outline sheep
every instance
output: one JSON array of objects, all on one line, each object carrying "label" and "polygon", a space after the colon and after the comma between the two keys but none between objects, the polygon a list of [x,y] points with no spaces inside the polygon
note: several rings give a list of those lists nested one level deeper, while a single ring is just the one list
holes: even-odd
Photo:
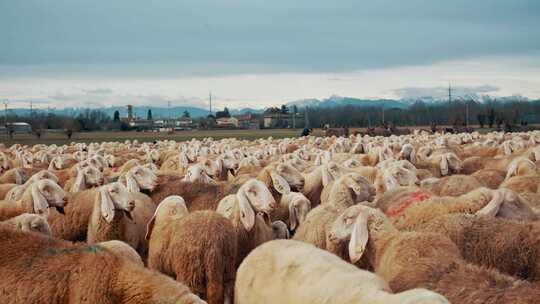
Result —
[{"label": "sheep", "polygon": [[133,193],[137,193],[143,190],[147,190],[150,192],[154,190],[157,184],[158,178],[154,172],[150,169],[146,167],[142,166],[134,166],[129,170],[119,176],[118,181],[122,183],[127,187],[129,192]]},{"label": "sheep", "polygon": [[434,177],[438,177],[445,176],[451,174],[461,173],[463,169],[464,164],[463,163],[456,154],[452,152],[442,153],[433,155],[429,157],[425,160],[418,160],[416,164],[415,164],[418,169],[427,169],[432,173]]},{"label": "sheep", "polygon": [[288,229],[287,224],[282,221],[279,220],[277,221],[272,222],[272,227],[274,239],[288,239],[290,238],[290,234]]},{"label": "sheep", "polygon": [[131,213],[135,207],[135,202],[129,193],[126,187],[117,182],[100,187],[94,200],[93,208],[87,230],[87,243],[90,244],[111,240],[126,240],[127,226],[125,218],[132,219]]},{"label": "sheep", "polygon": [[20,186],[16,184],[9,183],[7,184],[0,184],[0,200],[5,200],[7,195],[10,191],[18,186]]},{"label": "sheep", "polygon": [[73,304],[77,303],[124,304],[175,304],[179,303],[200,304],[206,303],[189,291],[187,287],[161,274],[144,268],[98,245],[74,245],[68,242],[43,236],[33,233],[25,233],[0,227],[0,247],[2,251],[0,258],[0,270],[2,277],[0,292],[4,303],[60,303]]},{"label": "sheep", "polygon": [[326,249],[327,242],[326,241],[327,231],[333,220],[337,218],[344,209],[333,205],[319,205],[311,210],[308,214],[303,224],[299,226],[293,238],[295,240],[306,242],[322,249]]},{"label": "sheep", "polygon": [[253,251],[239,267],[235,287],[235,304],[254,303],[331,303],[341,304],[364,303],[440,304],[449,303],[443,296],[425,289],[415,289],[395,294],[390,294],[388,284],[380,277],[370,272],[359,269],[322,250],[308,244],[291,240],[275,240],[262,245]]},{"label": "sheep", "polygon": [[0,177],[0,184],[15,184],[19,185],[23,184],[26,180],[27,178],[25,172],[19,168],[15,168],[4,172]]},{"label": "sheep", "polygon": [[144,263],[140,255],[128,244],[124,242],[117,240],[111,240],[109,241],[101,242],[97,244],[97,245],[110,251],[119,257],[124,258],[144,268]]},{"label": "sheep", "polygon": [[149,267],[175,278],[180,282],[184,282],[193,291],[204,299],[213,304],[232,303],[233,289],[236,268],[237,242],[235,229],[230,221],[215,211],[196,211],[189,214],[183,198],[176,196],[171,196],[161,202],[148,226],[147,236],[149,240],[150,248],[148,262]]},{"label": "sheep", "polygon": [[322,204],[331,204],[340,207],[346,208],[359,202],[368,201],[373,201],[376,192],[374,187],[362,176],[356,173],[349,173],[336,180],[333,184],[326,199],[321,198]]},{"label": "sheep", "polygon": [[77,172],[76,177],[68,179],[63,189],[69,192],[74,193],[90,188],[102,185],[104,182],[104,178],[102,173],[96,168],[92,166],[81,168],[77,168]]},{"label": "sheep", "polygon": [[375,269],[375,273],[387,281],[392,291],[399,292],[414,288],[426,288],[441,294],[453,303],[536,303],[540,297],[540,290],[528,282],[520,281],[496,271],[469,264],[463,259],[457,246],[448,238],[441,234],[426,232],[400,232],[393,226],[388,218],[379,210],[366,206],[357,205],[352,207],[356,210],[357,217],[352,220],[348,217],[342,217],[336,221],[332,227],[332,240],[349,240],[349,255],[353,263],[359,260],[365,255]]},{"label": "sheep", "polygon": [[539,238],[536,232],[540,232],[540,227],[536,222],[528,223],[490,217],[461,214],[451,214],[438,217],[416,229],[418,231],[441,233],[447,236],[458,246],[462,255],[468,262],[491,268],[495,268],[502,272],[513,276],[532,281],[540,281],[540,249],[538,245]]},{"label": "sheep", "polygon": [[501,184],[505,178],[506,172],[493,169],[480,169],[469,176],[473,177],[485,187],[492,189],[498,189]]},{"label": "sheep", "polygon": [[5,196],[5,200],[11,200],[15,201],[20,199],[27,188],[31,185],[37,180],[48,179],[58,183],[58,178],[52,173],[46,170],[42,170],[35,174],[30,177],[24,184],[15,186],[8,191]]},{"label": "sheep", "polygon": [[[237,261],[237,267],[249,252],[259,245],[265,242],[273,239],[273,231],[271,225],[269,214],[277,207],[275,200],[265,184],[260,181],[255,179],[251,179],[244,183],[240,188],[236,194],[224,198],[218,206],[219,213],[231,220],[236,231],[238,244],[237,249]],[[222,203],[227,205],[229,209],[223,208]]]},{"label": "sheep", "polygon": [[435,195],[444,196],[459,196],[467,193],[483,186],[478,180],[478,179],[472,176],[456,174],[456,175],[447,176],[437,179],[428,179],[421,182],[421,188],[428,190]]},{"label": "sheep", "polygon": [[64,206],[66,205],[65,198],[65,193],[57,184],[50,180],[45,179],[36,182],[25,191],[21,199],[17,201],[0,201],[0,221],[8,219],[24,213],[33,213],[41,215],[48,213],[48,207],[55,207],[60,213],[64,213]]},{"label": "sheep", "polygon": [[309,200],[302,194],[297,192],[290,192],[290,188],[288,188],[288,184],[285,183],[285,190],[277,207],[270,215],[271,219],[274,221],[278,220],[282,221],[287,224],[287,225],[292,232],[304,221],[307,214],[311,208],[311,204]]},{"label": "sheep", "polygon": [[33,232],[40,233],[47,236],[52,236],[51,230],[46,218],[37,214],[23,213],[23,214],[1,222],[0,223],[1,226],[8,227],[12,229],[18,229],[25,232]]},{"label": "sheep", "polygon": [[272,193],[276,201],[281,201],[281,196],[285,191],[283,188],[284,183],[287,183],[292,191],[298,192],[302,192],[304,185],[305,181],[304,177],[297,169],[290,165],[279,163],[281,164],[272,164],[266,167],[258,174],[257,179],[265,183],[268,188]]},{"label": "sheep", "polygon": [[198,182],[190,182],[182,181],[180,177],[168,176],[166,181],[158,182],[157,186],[150,194],[151,199],[156,205],[168,196],[175,195],[182,196],[188,204],[188,208],[190,211],[203,210],[216,210],[219,203],[224,197],[234,192],[238,189],[236,185],[230,185],[227,183],[209,184]]},{"label": "sheep", "polygon": [[[495,215],[499,217],[512,219],[516,218],[528,220],[536,220],[537,216],[523,199],[513,191],[505,189],[493,190],[485,188],[480,188],[458,197],[440,197],[434,196],[414,201],[412,204],[406,200],[407,206],[394,205],[390,208],[386,210],[386,214],[392,217],[394,225],[399,229],[414,229],[415,226],[423,224],[438,216],[453,213],[481,214],[490,215]],[[394,210],[400,210],[396,213]]]}]

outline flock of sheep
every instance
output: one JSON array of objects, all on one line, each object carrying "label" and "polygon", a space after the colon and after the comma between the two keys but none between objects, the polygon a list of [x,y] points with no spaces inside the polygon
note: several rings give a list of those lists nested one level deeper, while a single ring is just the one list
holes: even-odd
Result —
[{"label": "flock of sheep", "polygon": [[434,134],[418,131],[408,135],[384,137],[353,135],[347,137],[241,140],[236,139],[144,142],[135,141],[66,145],[0,146],[0,303],[161,303],[326,303],[349,304],[372,303],[540,303],[540,188],[540,133]]}]

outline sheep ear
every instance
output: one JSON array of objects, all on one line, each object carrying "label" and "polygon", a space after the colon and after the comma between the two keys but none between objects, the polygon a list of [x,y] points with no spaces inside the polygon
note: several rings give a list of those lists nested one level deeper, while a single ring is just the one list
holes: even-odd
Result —
[{"label": "sheep ear", "polygon": [[81,191],[85,189],[85,184],[86,184],[85,180],[85,176],[83,172],[83,170],[78,170],[78,172],[75,181],[70,190],[71,193],[75,193]]},{"label": "sheep ear", "polygon": [[329,185],[333,180],[333,178],[328,169],[326,165],[323,165],[322,167],[321,165],[322,183],[324,187],[325,187]]},{"label": "sheep ear", "polygon": [[24,183],[23,181],[24,179],[21,173],[21,172],[18,171],[20,170],[16,170],[14,171],[16,184],[20,185]]},{"label": "sheep ear", "polygon": [[504,196],[502,192],[500,191],[495,191],[495,192],[491,200],[488,204],[478,211],[477,210],[476,215],[482,215],[486,216],[495,217],[499,211],[499,210],[501,206],[504,201]]},{"label": "sheep ear", "polygon": [[132,173],[128,172],[125,176],[126,182],[126,186],[129,192],[132,193],[136,193],[140,192],[140,188],[137,182]]},{"label": "sheep ear", "polygon": [[442,155],[440,163],[441,175],[445,176],[448,175],[449,170],[448,165],[448,158],[444,155]]},{"label": "sheep ear", "polygon": [[145,236],[145,240],[150,240],[151,235],[155,225],[155,221],[156,219],[155,214],[148,223],[147,226],[147,228]]},{"label": "sheep ear", "polygon": [[513,161],[509,166],[507,172],[507,176],[506,174],[505,180],[510,178],[511,177],[516,175],[517,174],[518,166],[519,162],[515,161]]},{"label": "sheep ear", "polygon": [[413,148],[410,154],[410,162],[414,164],[417,163],[416,152],[417,151]]},{"label": "sheep ear", "polygon": [[350,259],[352,263],[355,263],[361,259],[364,253],[369,239],[368,220],[368,215],[365,213],[361,213],[356,219],[353,228],[348,248],[349,254]]},{"label": "sheep ear", "polygon": [[287,194],[291,192],[290,186],[286,180],[280,175],[276,172],[271,170],[270,174],[273,184],[274,188],[281,194]]},{"label": "sheep ear", "polygon": [[228,170],[227,175],[227,179],[229,182],[234,180],[235,177],[233,173],[232,172]]},{"label": "sheep ear", "polygon": [[386,190],[390,190],[399,187],[399,184],[396,178],[391,174],[387,172],[384,172],[383,175],[384,183],[386,187]]},{"label": "sheep ear", "polygon": [[48,207],[49,207],[48,203],[46,199],[39,188],[37,183],[34,183],[31,187],[31,194],[33,202],[33,208],[35,213],[41,215],[48,213]]},{"label": "sheep ear", "polygon": [[295,230],[298,224],[298,212],[294,203],[294,199],[289,202],[288,209],[289,207],[289,225],[291,230]]},{"label": "sheep ear", "polygon": [[100,194],[101,206],[101,213],[104,219],[109,223],[113,222],[114,214],[114,204],[112,198],[109,193],[106,187],[102,187],[99,192]]},{"label": "sheep ear", "polygon": [[255,223],[255,213],[248,199],[243,190],[239,190],[241,191],[238,191],[237,196],[240,212],[240,219],[242,223],[247,231],[251,231]]}]

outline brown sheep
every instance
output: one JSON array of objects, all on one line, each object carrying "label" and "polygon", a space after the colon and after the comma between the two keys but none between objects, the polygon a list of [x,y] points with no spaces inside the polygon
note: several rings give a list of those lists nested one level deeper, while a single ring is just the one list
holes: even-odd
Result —
[{"label": "brown sheep", "polygon": [[366,254],[376,273],[388,282],[391,289],[395,292],[399,292],[414,288],[425,288],[439,293],[447,298],[451,303],[483,303],[487,304],[506,303],[536,303],[540,297],[540,289],[525,281],[520,281],[492,270],[472,265],[464,261],[457,246],[448,238],[441,234],[417,232],[401,232],[394,228],[389,219],[380,211],[366,206],[353,206],[356,210],[357,217],[351,220],[343,215],[332,227],[333,240],[349,240],[349,254],[352,262],[356,262]]},{"label": "brown sheep", "polygon": [[444,177],[434,180],[430,179],[424,180],[421,184],[421,188],[428,190],[432,193],[439,196],[459,196],[470,192],[483,186],[475,177],[467,175],[453,175]]},{"label": "brown sheep", "polygon": [[27,181],[27,177],[25,173],[22,169],[18,168],[14,168],[4,172],[0,177],[0,184],[15,184],[20,185]]},{"label": "brown sheep", "polygon": [[407,202],[407,206],[393,206],[400,212],[390,213],[387,209],[386,214],[392,217],[394,225],[399,229],[414,229],[415,226],[423,224],[438,216],[453,213],[480,214],[491,215],[506,218],[518,218],[530,220],[536,220],[537,216],[529,206],[527,202],[513,191],[505,189],[493,190],[485,188],[480,188],[461,196],[457,197],[442,197],[432,196],[416,200],[411,204]]},{"label": "brown sheep", "polygon": [[504,181],[506,172],[493,169],[481,169],[470,175],[475,178],[476,178],[478,182],[479,182],[485,187],[492,189],[498,189],[501,183]]},{"label": "brown sheep", "polygon": [[428,223],[416,229],[420,231],[441,233],[447,236],[459,247],[462,255],[468,262],[495,269],[507,274],[532,281],[540,281],[540,225],[534,222],[528,223],[482,216],[458,214],[451,214],[436,218]]},{"label": "brown sheep", "polygon": [[0,226],[7,227],[13,229],[18,229],[24,232],[33,232],[40,233],[47,236],[51,236],[51,230],[46,218],[42,216],[35,214],[24,213],[20,215],[4,221],[0,222]]},{"label": "brown sheep", "polygon": [[135,202],[125,186],[117,182],[100,187],[95,196],[93,205],[93,209],[88,226],[87,233],[87,243],[90,244],[111,240],[119,240],[126,241],[128,225],[126,221],[132,220],[131,212],[135,209]]},{"label": "brown sheep", "polygon": [[62,213],[66,204],[65,199],[65,193],[57,184],[50,180],[41,180],[36,182],[26,189],[21,199],[17,201],[0,201],[0,221],[6,220],[24,213],[33,213],[42,215],[48,213],[48,208],[53,207]]},{"label": "brown sheep", "polygon": [[187,284],[193,291],[211,304],[232,303],[236,266],[237,247],[236,232],[231,222],[215,211],[197,211],[188,214],[182,197],[168,197],[160,204],[149,226],[147,237],[149,238],[150,246],[148,266],[174,278],[178,281]]},{"label": "brown sheep", "polygon": [[99,245],[89,246],[76,245],[63,241],[46,237],[33,233],[25,233],[0,227],[0,247],[2,251],[0,258],[0,270],[2,277],[0,288],[3,303],[57,303],[74,304],[78,303],[123,304],[201,304],[206,303],[189,291],[187,287],[165,276],[146,269],[126,259],[121,258]]}]

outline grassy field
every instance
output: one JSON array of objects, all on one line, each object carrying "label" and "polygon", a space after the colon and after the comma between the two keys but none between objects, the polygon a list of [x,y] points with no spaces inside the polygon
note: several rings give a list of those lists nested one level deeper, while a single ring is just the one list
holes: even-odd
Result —
[{"label": "grassy field", "polygon": [[[141,142],[159,140],[165,140],[186,141],[195,138],[213,137],[215,139],[230,138],[247,139],[251,140],[261,138],[266,138],[271,136],[275,138],[296,137],[300,135],[302,129],[270,129],[266,130],[204,130],[178,131],[172,134],[163,133],[141,132],[93,132],[75,133],[70,140],[64,134],[54,133],[48,133],[44,135],[39,139],[36,136],[28,134],[16,134],[12,140],[5,135],[0,135],[0,143],[4,143],[7,146],[17,143],[25,145],[44,144],[55,144],[60,145],[72,142],[84,142],[88,143],[93,142],[123,141],[127,139],[132,140],[136,139]],[[314,130],[314,135],[322,135],[322,130]]]}]

